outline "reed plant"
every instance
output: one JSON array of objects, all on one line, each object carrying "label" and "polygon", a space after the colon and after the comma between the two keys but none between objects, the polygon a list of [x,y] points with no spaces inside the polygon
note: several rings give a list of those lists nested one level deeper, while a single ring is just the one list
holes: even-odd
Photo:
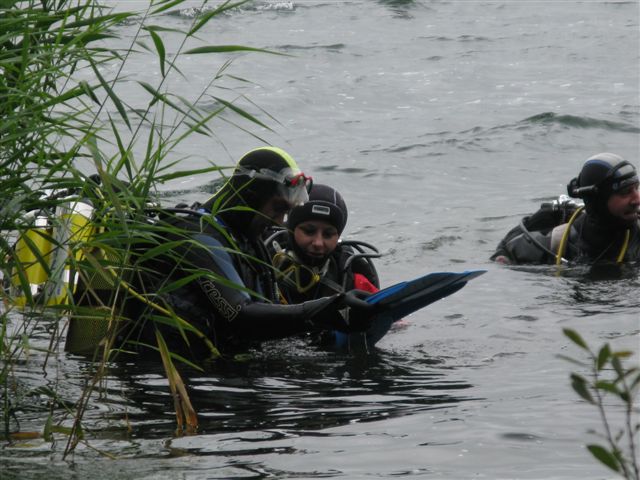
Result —
[{"label": "reed plant", "polygon": [[[69,319],[101,324],[104,332],[94,358],[94,371],[82,396],[66,415],[73,417],[72,426],[64,430],[61,420],[56,429],[68,434],[67,454],[83,439],[82,416],[110,361],[121,350],[114,340],[121,314],[116,305],[126,297],[139,296],[153,308],[157,320],[180,331],[191,327],[153,299],[153,292],[142,295],[128,283],[132,273],[138,266],[132,252],[139,244],[152,245],[147,256],[167,254],[160,225],[150,220],[156,212],[160,186],[186,177],[216,173],[223,167],[213,159],[202,169],[184,169],[183,143],[195,136],[216,141],[215,121],[231,122],[241,131],[251,133],[252,127],[269,128],[243,105],[244,97],[217,85],[223,80],[246,82],[227,73],[236,52],[274,52],[239,45],[206,45],[197,37],[202,28],[216,18],[246,3],[227,1],[212,7],[207,0],[201,1],[190,24],[184,29],[162,27],[162,16],[184,6],[186,0],[149,0],[145,11],[111,11],[99,0],[0,0],[0,179],[3,195],[0,205],[0,265],[4,284],[0,337],[0,381],[4,439],[18,436],[15,416],[21,396],[17,394],[19,381],[12,368],[33,348],[29,341],[44,319],[55,318],[46,355],[56,355],[65,341],[62,337]],[[221,67],[204,89],[191,97],[168,90],[171,76],[186,82],[179,67],[185,55],[215,55]],[[153,347],[160,353],[175,400],[178,431],[193,432],[197,427],[197,418],[175,364],[176,360],[187,362],[170,351],[160,336]],[[123,73],[131,62],[149,64],[151,55],[160,73],[154,83],[128,78]],[[108,297],[87,289],[93,301],[82,305],[71,293],[78,282],[90,283],[90,277],[108,286]],[[135,36],[125,48],[117,48],[122,23],[136,26]],[[121,95],[123,82],[140,90],[134,106]],[[15,250],[16,239],[22,239],[31,263],[25,262]],[[43,282],[34,290],[31,279],[33,267],[43,271]],[[82,205],[91,221],[85,224],[77,213]],[[45,390],[54,405],[59,399],[56,390]],[[51,417],[43,431],[48,436],[53,428]],[[50,252],[41,252],[40,243],[50,244]],[[205,100],[216,104],[214,109],[202,107]],[[195,269],[193,276],[212,274]],[[163,285],[165,292],[180,285]],[[171,35],[170,50],[164,41]],[[36,228],[38,219],[46,226]]]}]

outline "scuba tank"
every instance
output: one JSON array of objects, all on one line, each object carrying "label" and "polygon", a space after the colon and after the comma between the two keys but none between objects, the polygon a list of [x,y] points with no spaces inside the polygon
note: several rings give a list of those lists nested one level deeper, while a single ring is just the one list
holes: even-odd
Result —
[{"label": "scuba tank", "polygon": [[49,275],[49,261],[52,250],[51,226],[48,218],[41,210],[29,212],[26,217],[31,225],[18,239],[13,249],[15,264],[12,269],[10,280],[10,296],[18,306],[23,306],[32,298],[42,292],[46,281]]},{"label": "scuba tank", "polygon": [[[511,241],[522,235],[530,242],[541,255],[547,255],[551,258],[555,258],[558,252],[554,244],[550,249],[540,243],[532,233],[536,232],[544,235],[553,234],[553,231],[558,231],[556,227],[560,227],[569,223],[582,211],[583,205],[573,200],[566,195],[561,195],[553,201],[542,203],[536,212],[521,219],[517,226],[512,228],[499,243],[495,251],[489,259],[496,260],[496,258],[503,255],[509,257],[509,249],[507,246]],[[554,241],[556,235],[552,235]]]},{"label": "scuba tank", "polygon": [[30,224],[26,230],[18,237],[13,249],[14,264],[10,276],[10,297],[14,304],[22,307],[32,304],[46,306],[59,305],[67,302],[71,292],[69,290],[72,279],[72,265],[83,258],[82,245],[90,239],[93,233],[93,227],[91,222],[94,209],[90,202],[70,196],[60,199],[53,212],[44,210],[34,211],[27,214]]}]

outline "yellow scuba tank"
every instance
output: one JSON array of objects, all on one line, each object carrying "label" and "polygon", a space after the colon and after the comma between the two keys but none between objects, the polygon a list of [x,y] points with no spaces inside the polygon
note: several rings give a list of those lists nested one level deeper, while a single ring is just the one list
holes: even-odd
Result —
[{"label": "yellow scuba tank", "polygon": [[54,216],[46,216],[39,211],[35,216],[32,226],[22,233],[15,244],[14,251],[16,264],[12,270],[11,281],[11,295],[14,303],[19,306],[29,305],[30,301],[46,306],[64,304],[68,298],[72,263],[81,259],[83,255],[82,245],[91,238],[93,231],[92,220],[93,207],[89,202],[72,197],[68,197],[56,206]]},{"label": "yellow scuba tank", "polygon": [[[10,283],[11,296],[16,305],[23,306],[28,302],[29,296],[32,298],[41,292],[49,275],[49,257],[53,249],[49,219],[39,211],[27,215],[33,225],[25,231],[18,239],[14,247],[14,259],[16,263],[13,268]],[[29,291],[28,295],[25,290]]]},{"label": "yellow scuba tank", "polygon": [[[55,214],[56,220],[53,231],[55,247],[51,261],[51,277],[45,289],[45,298],[48,305],[62,304],[68,301],[68,296],[74,292],[69,292],[69,286],[71,279],[71,275],[76,275],[76,271],[72,271],[72,266],[83,257],[83,245],[91,238],[93,231],[91,221],[94,209],[88,201],[70,197],[56,207]],[[73,254],[73,261],[69,258]]]}]

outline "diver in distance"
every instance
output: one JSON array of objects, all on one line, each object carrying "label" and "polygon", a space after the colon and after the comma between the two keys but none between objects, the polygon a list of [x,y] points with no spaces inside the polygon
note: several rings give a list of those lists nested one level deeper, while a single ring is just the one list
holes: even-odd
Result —
[{"label": "diver in distance", "polygon": [[578,176],[570,181],[567,187],[569,197],[583,200],[584,206],[566,197],[550,204],[544,204],[538,212],[525,218],[502,239],[491,259],[502,264],[558,264],[569,263],[592,264],[619,264],[640,260],[640,204],[639,181],[636,168],[620,156],[612,153],[599,153],[586,160]]},{"label": "diver in distance", "polygon": [[[294,206],[305,202],[312,187],[311,178],[304,175],[290,155],[278,148],[262,147],[250,151],[241,158],[227,182],[206,203],[164,210],[157,221],[166,226],[160,238],[140,247],[136,253],[138,259],[131,283],[139,295],[131,295],[123,309],[129,328],[123,329],[117,343],[139,350],[155,349],[159,331],[171,351],[197,361],[215,356],[218,352],[231,353],[258,346],[261,341],[325,329],[352,332],[366,329],[376,308],[348,292],[342,292],[292,305],[281,305],[273,267],[261,237],[267,227],[283,222],[285,214]],[[172,326],[159,311],[167,311],[185,323],[180,327]],[[172,246],[155,257],[145,255],[152,249],[164,248],[159,246]],[[349,312],[348,322],[344,315],[344,310]]]}]

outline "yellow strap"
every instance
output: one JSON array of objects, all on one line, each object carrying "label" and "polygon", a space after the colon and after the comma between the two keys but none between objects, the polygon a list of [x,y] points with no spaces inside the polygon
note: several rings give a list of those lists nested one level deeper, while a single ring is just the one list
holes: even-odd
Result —
[{"label": "yellow strap", "polygon": [[[556,265],[561,265],[561,264],[566,247],[572,223],[574,222],[578,215],[584,207],[578,208],[571,217],[563,234],[556,256]],[[625,237],[620,251],[616,260],[618,264],[622,263],[626,254],[630,240],[630,231],[628,228],[625,232]]]},{"label": "yellow strap", "polygon": [[554,263],[558,266],[561,265],[566,248],[572,224],[585,207],[581,206],[573,213],[568,222],[565,230],[562,236],[556,257],[556,262]]},{"label": "yellow strap", "polygon": [[625,233],[625,238],[621,249],[616,261],[619,264],[623,262],[626,252],[627,251],[630,239],[630,231],[628,228]]}]

